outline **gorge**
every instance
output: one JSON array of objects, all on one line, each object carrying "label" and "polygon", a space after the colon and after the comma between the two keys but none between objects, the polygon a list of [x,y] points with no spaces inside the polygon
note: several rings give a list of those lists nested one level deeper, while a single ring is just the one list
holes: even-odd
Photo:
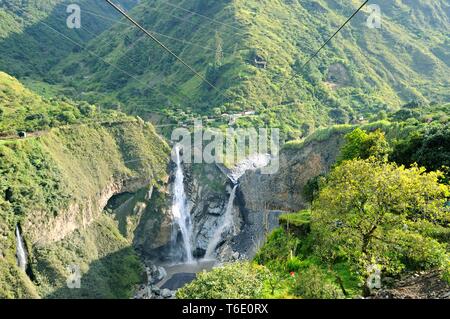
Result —
[{"label": "gorge", "polygon": [[[76,202],[77,211],[70,209],[60,212],[46,222],[54,228],[42,234],[39,214],[23,221],[23,235],[16,226],[17,262],[23,268],[28,257],[29,265],[39,280],[40,275],[48,271],[41,268],[40,262],[48,258],[44,252],[51,248],[57,252],[66,250],[65,246],[71,242],[79,242],[80,248],[94,244],[99,254],[116,251],[121,246],[130,257],[135,254],[126,247],[131,244],[147,267],[165,267],[167,274],[159,278],[161,286],[181,274],[191,274],[224,262],[248,259],[252,257],[271,229],[278,225],[277,216],[282,212],[296,211],[308,204],[299,198],[301,189],[310,178],[327,171],[337,154],[342,135],[336,133],[330,140],[307,143],[297,150],[283,150],[280,155],[280,171],[272,175],[261,174],[260,168],[268,163],[266,155],[246,159],[230,169],[214,164],[186,164],[181,161],[180,150],[177,146],[173,147],[173,163],[169,163],[169,149],[154,135],[147,142],[157,143],[164,151],[157,160],[153,157],[152,162],[160,167],[158,173],[146,170],[141,171],[139,166],[128,166],[139,170],[131,179],[122,177],[111,184],[106,180],[97,193],[100,199],[88,198],[86,203]],[[103,238],[117,226],[120,240],[110,248],[102,247]],[[93,267],[90,261],[74,256],[80,265],[83,280],[89,284],[90,279],[89,270]],[[56,295],[65,296],[78,295],[73,290],[63,289]],[[141,130],[137,124],[126,124],[128,132]],[[183,279],[170,287],[174,289],[194,278],[188,275],[188,280]],[[83,143],[71,150],[67,157],[74,156]],[[159,176],[152,187],[147,186],[152,176]],[[29,244],[29,252],[25,252],[21,235]],[[79,134],[79,129],[65,132],[59,138],[69,134]],[[301,177],[293,181],[289,178],[295,171]],[[105,227],[112,229],[102,235],[97,231]],[[110,132],[125,133],[118,126]],[[152,279],[151,287],[156,287],[157,279]],[[92,128],[93,132],[101,132],[103,128]],[[73,159],[67,163],[76,169]],[[267,203],[268,198],[280,201]],[[82,158],[78,165],[85,165]],[[85,212],[83,217],[79,215],[79,211]],[[59,279],[64,282],[65,274]],[[272,183],[277,180],[277,187]],[[102,267],[110,267],[103,263]]]},{"label": "gorge", "polygon": [[[382,23],[375,28],[367,26],[372,14],[368,2],[327,0],[128,0],[94,1],[38,0],[32,1],[0,0],[0,300],[33,298],[66,299],[275,298],[360,298],[372,293],[368,280],[379,262],[383,296],[405,295],[389,286],[404,282],[420,290],[434,282],[439,289],[415,295],[447,296],[450,279],[450,102],[450,4],[445,0],[378,0]],[[252,152],[257,143],[261,154]]]}]

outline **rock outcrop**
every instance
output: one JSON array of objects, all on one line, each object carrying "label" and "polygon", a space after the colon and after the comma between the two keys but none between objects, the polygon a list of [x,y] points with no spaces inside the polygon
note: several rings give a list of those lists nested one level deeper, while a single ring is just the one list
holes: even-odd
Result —
[{"label": "rock outcrop", "polygon": [[440,277],[443,275],[438,271],[422,271],[424,272],[406,274],[401,278],[397,280],[383,280],[384,286],[373,298],[378,299],[450,299],[450,285]]},{"label": "rock outcrop", "polygon": [[86,227],[101,214],[109,199],[118,194],[125,193],[134,193],[143,188],[147,187],[151,182],[148,178],[119,179],[111,180],[105,188],[94,194],[91,194],[85,202],[72,202],[67,209],[62,209],[53,219],[45,219],[47,212],[43,211],[34,211],[27,215],[26,219],[23,225],[24,230],[33,245],[44,245],[61,240],[77,229]]},{"label": "rock outcrop", "polygon": [[262,212],[264,210],[294,212],[307,207],[309,203],[307,202],[303,193],[303,188],[309,180],[321,174],[328,172],[331,167],[335,162],[341,146],[343,142],[342,134],[336,133],[329,138],[323,141],[310,141],[295,149],[283,149],[280,153],[280,166],[277,173],[270,175],[261,174],[260,170],[254,171],[250,171],[240,178],[240,188],[243,202],[247,211],[250,213]]}]

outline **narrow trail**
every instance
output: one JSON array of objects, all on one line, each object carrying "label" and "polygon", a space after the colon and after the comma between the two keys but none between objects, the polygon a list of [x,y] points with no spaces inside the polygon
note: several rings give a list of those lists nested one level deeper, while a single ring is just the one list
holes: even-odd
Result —
[{"label": "narrow trail", "polygon": [[79,127],[92,125],[111,126],[128,123],[135,123],[139,120],[125,120],[127,121],[121,120],[123,121],[112,121],[94,122],[90,122],[70,125],[66,125],[54,127],[44,130],[39,130],[31,132],[26,132],[26,137],[19,137],[19,133],[6,135],[2,135],[2,132],[0,132],[0,141],[10,141],[27,140],[33,138],[39,137],[44,135],[55,129],[63,129]]},{"label": "narrow trail", "polygon": [[42,131],[28,132],[27,131],[26,137],[19,137],[18,134],[2,136],[0,134],[0,141],[6,141],[23,140],[27,140],[27,139],[39,137],[49,132],[49,130],[40,130]]}]

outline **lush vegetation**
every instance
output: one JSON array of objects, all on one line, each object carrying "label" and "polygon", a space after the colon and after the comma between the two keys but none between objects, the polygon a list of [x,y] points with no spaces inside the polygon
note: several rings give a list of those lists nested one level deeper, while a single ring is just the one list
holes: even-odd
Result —
[{"label": "lush vegetation", "polygon": [[263,275],[262,270],[250,264],[244,264],[236,263],[227,265],[224,267],[216,268],[209,272],[203,272],[198,274],[195,282],[187,285],[177,292],[177,297],[184,299],[254,299],[259,297],[263,289],[262,280]]},{"label": "lush vegetation", "polygon": [[65,98],[44,98],[29,90],[14,78],[0,71],[0,137],[16,137],[19,131],[31,132],[30,133],[49,130],[51,128],[67,125],[71,126],[89,123],[103,123],[124,121],[135,121],[135,119],[127,116],[122,113],[114,111],[100,112],[97,107],[84,102],[75,102]]},{"label": "lush vegetation", "polygon": [[377,162],[373,158],[366,160],[349,160],[340,165],[328,176],[326,184],[320,191],[312,210],[312,227],[316,242],[315,253],[331,263],[344,257],[365,280],[370,273],[370,265],[375,264],[382,268],[385,274],[397,274],[406,269],[422,269],[437,268],[448,270],[447,242],[441,243],[420,230],[425,226],[448,226],[450,212],[445,208],[446,198],[450,195],[448,186],[438,182],[442,174],[438,172],[427,173],[418,167],[405,168],[392,163]]},{"label": "lush vegetation", "polygon": [[[311,209],[280,216],[280,228],[274,231],[254,258],[254,263],[264,268],[265,276],[259,277],[264,287],[258,297],[262,298],[285,297],[314,298],[349,298],[372,293],[371,279],[377,270],[381,271],[381,278],[399,276],[408,271],[439,269],[444,280],[448,280],[450,272],[450,208],[448,204],[450,189],[445,174],[437,169],[443,166],[437,165],[432,154],[422,162],[426,167],[421,167],[416,164],[406,167],[388,159],[399,159],[395,155],[400,145],[409,144],[409,133],[405,134],[408,124],[398,126],[390,122],[386,133],[380,130],[380,125],[371,126],[371,130],[356,129],[346,134],[339,161],[327,176],[319,176],[306,185],[307,199],[312,202]],[[439,146],[446,141],[448,129],[445,123],[439,122],[423,136],[438,134],[434,143],[429,143],[428,152],[444,152]],[[185,296],[189,296],[191,289],[206,296],[210,289],[217,289],[215,285],[207,286],[195,281],[184,290]],[[442,159],[443,153],[434,155]]]},{"label": "lush vegetation", "polygon": [[[0,122],[0,126],[23,130],[23,124],[30,130],[44,130],[37,135],[22,139],[15,137],[0,141],[0,264],[0,297],[12,298],[35,297],[131,298],[135,284],[141,282],[141,264],[132,246],[133,237],[120,233],[119,221],[113,220],[113,216],[101,212],[104,192],[126,181],[142,181],[147,187],[156,186],[165,179],[169,148],[155,132],[152,126],[119,113],[117,117],[111,117],[111,113],[98,113],[98,117],[79,118],[79,123],[75,125],[66,125],[60,122],[53,128],[42,126],[39,121],[26,120],[27,116],[36,112],[46,115],[52,121],[57,121],[61,110],[78,110],[73,104],[55,101],[49,104],[42,98],[27,90],[12,78],[2,74],[1,78],[6,98],[1,100],[2,110],[6,105],[7,112]],[[27,275],[16,266],[15,225],[21,225],[28,255]],[[81,270],[83,289],[74,291],[66,288],[67,266],[77,264]],[[125,220],[128,228],[139,222],[139,218],[135,216]],[[102,118],[106,121],[90,122]]]},{"label": "lush vegetation", "polygon": [[[0,57],[0,70],[20,78],[29,77],[40,80],[44,79],[48,83],[55,84],[54,78],[47,73],[57,64],[71,53],[82,50],[85,45],[97,35],[111,26],[118,15],[102,1],[76,0],[55,0],[37,1],[5,0],[0,3]],[[69,15],[66,11],[70,4],[76,4],[80,6],[82,12],[81,19],[81,29],[71,29],[67,27],[66,20]],[[116,1],[126,9],[130,8],[136,4],[137,0],[120,0]],[[86,12],[100,12],[111,20],[100,20]],[[70,92],[70,88],[66,89],[62,88],[62,92]]]},{"label": "lush vegetation", "polygon": [[[211,1],[183,0],[173,6],[162,0],[148,1],[125,0],[117,1],[145,26],[219,89],[213,90],[123,20],[101,1],[34,1],[0,0],[0,69],[21,79],[24,84],[0,71],[0,298],[44,297],[129,298],[135,285],[141,281],[142,268],[132,244],[138,220],[155,219],[155,229],[162,214],[155,206],[141,216],[107,214],[95,205],[104,200],[102,191],[125,181],[147,180],[148,188],[165,179],[168,148],[151,126],[131,114],[163,124],[176,123],[185,126],[200,116],[207,125],[224,130],[227,126],[280,128],[286,141],[285,150],[293,151],[315,142],[342,138],[344,142],[339,158],[329,174],[311,179],[303,191],[311,208],[280,217],[280,228],[274,231],[251,262],[231,264],[201,275],[177,293],[178,298],[350,298],[371,292],[368,280],[376,268],[385,276],[399,276],[407,271],[439,269],[445,278],[450,278],[449,252],[450,110],[450,53],[448,6],[445,0],[377,1],[384,11],[381,31],[365,27],[367,12],[360,13],[304,70],[301,66],[320,45],[360,4],[331,0],[282,1],[232,0]],[[16,266],[14,229],[18,225],[23,229],[29,264],[26,274]],[[82,29],[74,30],[66,27],[68,2],[82,6]],[[70,263],[81,266],[83,289],[67,290],[65,283]],[[186,12],[177,6],[197,12],[186,19]],[[28,138],[17,138],[21,131],[28,132]],[[223,185],[208,184],[215,189],[223,189]],[[166,203],[163,193],[158,201]]]},{"label": "lush vegetation", "polygon": [[[252,110],[257,114],[238,118],[235,125],[280,127],[288,140],[309,135],[315,128],[337,123],[357,123],[386,111],[395,110],[408,101],[439,102],[448,100],[449,42],[446,36],[449,31],[444,0],[434,1],[416,0],[405,3],[383,0],[378,3],[383,9],[383,25],[381,31],[365,27],[368,12],[364,11],[304,70],[300,67],[310,55],[350,14],[358,4],[330,0],[310,1],[214,1],[184,0],[172,6],[163,1],[142,1],[130,10],[131,14],[149,30],[158,31],[157,36],[198,71],[206,76],[223,94],[213,90],[153,43],[144,39],[143,34],[121,23],[111,24],[117,16],[102,4],[80,1],[84,11],[82,30],[68,30],[64,24],[65,12],[53,1],[38,10],[30,4],[21,9],[37,16],[22,27],[19,2],[10,0],[3,4],[3,14],[24,32],[19,34],[12,33],[9,26],[2,42],[2,61],[0,68],[20,77],[44,78],[47,83],[54,84],[60,93],[113,109],[119,109],[161,122],[169,120],[180,123],[188,123],[196,116],[210,117],[209,125],[220,126],[229,122],[220,115]],[[42,20],[69,37],[86,45],[85,51],[36,21]],[[22,55],[29,51],[31,56],[41,57],[42,45],[51,50],[41,62]],[[211,18],[194,15],[188,19],[178,6]],[[136,1],[121,1],[124,7],[131,8]],[[265,68],[255,61],[267,63]]]},{"label": "lush vegetation", "polygon": [[[40,295],[46,298],[86,298],[90,299],[99,298],[127,299],[132,297],[137,285],[141,283],[144,277],[142,263],[129,241],[120,234],[116,222],[106,215],[102,215],[85,229],[80,229],[69,235],[62,241],[39,247],[34,249],[31,267],[34,278],[33,282],[38,288]],[[79,289],[70,289],[67,284],[71,274],[69,270],[71,265],[78,267],[81,276]]]}]

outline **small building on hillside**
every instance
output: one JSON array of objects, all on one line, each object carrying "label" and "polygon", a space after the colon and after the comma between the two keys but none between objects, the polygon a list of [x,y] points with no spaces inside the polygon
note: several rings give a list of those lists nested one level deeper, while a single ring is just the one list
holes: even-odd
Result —
[{"label": "small building on hillside", "polygon": [[24,131],[19,131],[18,134],[19,138],[26,138],[27,137],[27,133]]}]

